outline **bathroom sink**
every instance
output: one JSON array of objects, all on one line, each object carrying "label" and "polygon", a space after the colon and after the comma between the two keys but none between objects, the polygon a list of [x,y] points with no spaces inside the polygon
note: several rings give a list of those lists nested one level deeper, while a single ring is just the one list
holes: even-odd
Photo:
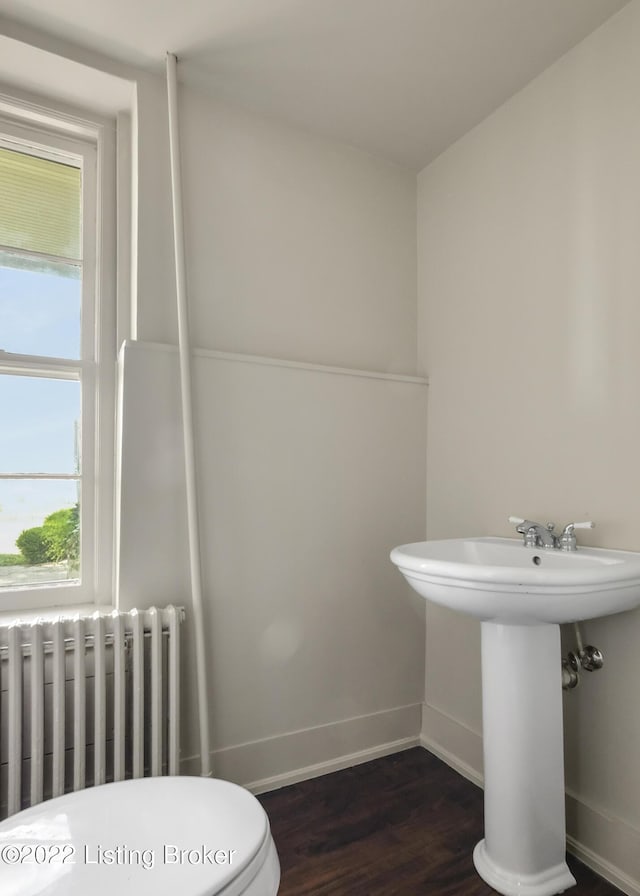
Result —
[{"label": "bathroom sink", "polygon": [[[426,541],[394,548],[391,559],[415,590],[427,599],[481,620],[485,836],[476,846],[472,857],[479,875],[503,896],[553,896],[576,884],[566,862],[560,624],[625,611],[640,605],[640,554],[624,551],[579,547],[575,550],[525,546],[522,540],[490,537]],[[514,518],[526,539],[548,538],[559,543],[572,539],[574,527],[591,528],[593,524],[569,524],[560,539],[552,538],[553,528]]]},{"label": "bathroom sink", "polygon": [[398,546],[391,553],[391,559],[416,591],[429,600],[484,621],[519,625],[572,622],[621,612],[640,605],[640,554],[626,551],[580,547],[574,551],[525,547],[520,539],[478,537],[429,541]]}]

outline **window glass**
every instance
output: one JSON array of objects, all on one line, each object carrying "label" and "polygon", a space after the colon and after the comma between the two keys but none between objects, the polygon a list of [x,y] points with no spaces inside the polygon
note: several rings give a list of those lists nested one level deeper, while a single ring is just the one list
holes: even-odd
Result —
[{"label": "window glass", "polygon": [[80,357],[81,298],[81,266],[25,256],[0,250],[0,349],[6,352],[75,359]]},{"label": "window glass", "polygon": [[80,581],[79,494],[79,482],[74,480],[22,480],[0,480],[0,595],[4,589],[59,582],[73,584]]},{"label": "window glass", "polygon": [[4,473],[42,473],[69,474],[79,472],[80,466],[79,444],[80,398],[80,385],[79,381],[39,377],[0,375],[0,408],[2,412],[2,426],[0,430],[0,470]]}]

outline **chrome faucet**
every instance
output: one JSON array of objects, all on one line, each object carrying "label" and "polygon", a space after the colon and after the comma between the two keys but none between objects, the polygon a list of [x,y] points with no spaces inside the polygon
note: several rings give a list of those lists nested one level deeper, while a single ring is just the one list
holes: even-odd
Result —
[{"label": "chrome faucet", "polygon": [[559,536],[555,534],[555,526],[552,522],[545,525],[517,517],[509,517],[509,522],[516,524],[516,531],[524,536],[524,546],[529,547],[538,547],[556,549],[567,551],[574,551],[578,548],[574,529],[581,528],[594,528],[595,524],[591,521],[567,524]]},{"label": "chrome faucet", "polygon": [[544,525],[525,519],[510,517],[509,521],[516,524],[516,531],[524,536],[524,544],[528,547],[532,547],[557,548],[557,537],[554,533],[555,526],[552,522]]}]

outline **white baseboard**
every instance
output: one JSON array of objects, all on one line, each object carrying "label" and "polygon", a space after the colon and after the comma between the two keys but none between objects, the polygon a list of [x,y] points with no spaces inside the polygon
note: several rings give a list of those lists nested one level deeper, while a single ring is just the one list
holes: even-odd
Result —
[{"label": "white baseboard", "polygon": [[570,852],[601,876],[630,896],[640,896],[640,832],[623,820],[612,815],[600,807],[592,805],[572,792],[567,790],[566,808],[567,816],[567,847]]},{"label": "white baseboard", "polygon": [[420,742],[423,747],[435,755],[468,780],[481,787],[483,786],[482,761],[482,739],[481,735],[439,710],[423,704]]},{"label": "white baseboard", "polygon": [[[421,720],[421,704],[412,704],[346,720],[314,727],[214,751],[211,756],[215,776],[240,784],[255,793],[261,793],[362,763],[418,745]],[[199,756],[181,760],[181,773],[186,774],[199,774]]]},{"label": "white baseboard", "polygon": [[303,781],[368,762],[381,757],[394,754],[419,745],[418,735],[405,738],[387,743],[310,766],[294,770],[290,772],[247,784],[246,788],[256,794],[263,793]]},{"label": "white baseboard", "polygon": [[[623,820],[613,816],[601,807],[591,805],[574,793],[567,791],[566,798],[567,824],[567,848],[569,852],[606,880],[630,896],[640,896],[640,832]],[[432,706],[424,705],[420,744],[466,778],[479,786],[483,786],[482,763],[482,738],[478,733]]]}]

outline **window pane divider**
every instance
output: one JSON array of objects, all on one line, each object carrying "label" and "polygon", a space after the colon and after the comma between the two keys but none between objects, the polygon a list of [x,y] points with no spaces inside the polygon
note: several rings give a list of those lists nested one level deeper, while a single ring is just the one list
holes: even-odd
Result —
[{"label": "window pane divider", "polygon": [[25,355],[13,353],[0,349],[0,373],[36,376],[50,376],[55,378],[78,379],[80,375],[88,373],[95,368],[95,361],[58,358],[32,355]]},{"label": "window pane divider", "polygon": [[0,480],[74,480],[81,481],[81,473],[4,473],[0,472]]}]

